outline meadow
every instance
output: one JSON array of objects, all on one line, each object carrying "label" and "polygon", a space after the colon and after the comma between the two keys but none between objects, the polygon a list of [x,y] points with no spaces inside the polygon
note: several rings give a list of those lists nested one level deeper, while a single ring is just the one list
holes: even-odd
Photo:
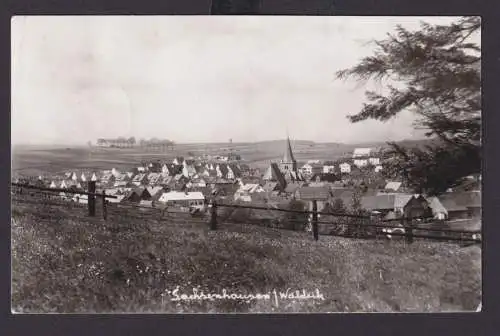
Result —
[{"label": "meadow", "polygon": [[[348,312],[430,312],[475,310],[481,299],[481,249],[476,245],[466,247],[444,242],[417,241],[409,245],[403,241],[365,240],[323,236],[317,243],[306,233],[243,225],[222,224],[217,231],[209,231],[206,223],[199,221],[187,224],[166,220],[161,221],[146,217],[142,220],[126,215],[110,216],[107,221],[84,216],[85,209],[71,209],[40,204],[36,206],[14,203],[12,210],[12,309],[17,312],[38,313],[46,312],[73,313],[138,312],[175,313]],[[172,301],[171,291],[178,287],[181,293],[192,293],[193,289],[210,293],[226,291],[243,294],[281,292],[297,290],[320,291],[325,300],[281,300],[277,306],[273,301],[260,300]]]}]

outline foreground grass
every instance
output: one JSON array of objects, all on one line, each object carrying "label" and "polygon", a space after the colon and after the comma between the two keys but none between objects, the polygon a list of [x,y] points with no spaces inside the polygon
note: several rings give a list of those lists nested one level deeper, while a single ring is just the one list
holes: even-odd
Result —
[{"label": "foreground grass", "polygon": [[[168,313],[189,312],[323,312],[384,311],[430,312],[452,310],[474,310],[479,303],[481,294],[480,250],[478,246],[463,247],[453,244],[418,241],[411,245],[401,242],[353,240],[323,236],[317,243],[304,233],[280,231],[246,226],[229,226],[215,232],[208,231],[204,225],[185,227],[150,220],[146,223],[124,217],[120,220],[112,219],[105,223],[99,219],[75,218],[64,210],[42,209],[14,206],[12,216],[12,308],[18,312],[54,312],[77,313],[128,312],[163,312]],[[288,288],[312,290],[317,289],[324,295],[325,300],[281,300],[278,305],[270,301],[262,300],[237,301],[229,300],[186,302],[174,302],[166,291],[175,289],[178,285],[182,293],[190,293],[194,287],[206,292],[265,293],[273,290],[284,291]]]}]

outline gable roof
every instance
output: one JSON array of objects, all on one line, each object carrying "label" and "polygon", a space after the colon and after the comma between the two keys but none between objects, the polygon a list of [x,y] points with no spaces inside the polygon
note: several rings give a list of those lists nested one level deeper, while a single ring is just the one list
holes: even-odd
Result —
[{"label": "gable roof", "polygon": [[365,196],[361,197],[361,207],[367,210],[391,210],[395,208],[395,194],[386,194],[388,195]]},{"label": "gable roof", "polygon": [[471,191],[469,192],[454,192],[442,195],[438,197],[443,206],[449,211],[464,211],[468,208],[481,208],[481,193],[476,191]]},{"label": "gable roof", "polygon": [[300,187],[296,192],[296,196],[298,199],[305,200],[325,200],[329,198],[331,194],[330,193],[330,189],[326,187]]},{"label": "gable roof", "polygon": [[414,195],[408,194],[379,194],[371,196],[363,196],[361,199],[361,205],[364,209],[369,210],[389,210],[397,208],[404,208],[408,203],[408,202],[414,198]]},{"label": "gable roof", "polygon": [[433,196],[428,198],[429,206],[434,214],[441,213],[448,214],[448,212],[444,205],[441,202],[438,197]]},{"label": "gable roof", "polygon": [[402,184],[401,182],[397,182],[391,181],[387,183],[384,189],[389,190],[391,190],[398,191]]}]

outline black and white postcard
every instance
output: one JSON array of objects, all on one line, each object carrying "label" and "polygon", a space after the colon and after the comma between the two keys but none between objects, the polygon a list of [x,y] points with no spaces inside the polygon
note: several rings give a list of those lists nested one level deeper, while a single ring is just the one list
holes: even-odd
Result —
[{"label": "black and white postcard", "polygon": [[173,314],[447,312],[476,312],[481,310],[481,221],[481,22],[479,17],[193,16],[14,16],[12,20],[11,205],[11,310],[16,314],[135,313]]}]

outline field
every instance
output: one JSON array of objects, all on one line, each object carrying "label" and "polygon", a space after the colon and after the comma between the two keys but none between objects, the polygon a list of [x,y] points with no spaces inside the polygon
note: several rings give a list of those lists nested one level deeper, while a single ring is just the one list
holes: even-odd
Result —
[{"label": "field", "polygon": [[[316,243],[304,232],[281,231],[245,225],[222,225],[218,231],[208,231],[206,223],[177,224],[146,219],[141,221],[126,215],[113,217],[106,221],[84,217],[84,210],[14,204],[12,212],[12,308],[18,312],[64,312],[68,313],[137,312],[193,313],[200,312],[224,313],[293,312],[429,312],[474,310],[480,302],[481,292],[480,246],[461,247],[450,243],[417,241],[409,246],[403,241],[357,240],[334,237],[323,237]],[[181,293],[192,293],[194,287],[206,293],[226,291],[245,294],[292,290],[317,290],[324,296],[324,300],[230,300],[175,302],[169,291],[178,286]]]},{"label": "field", "polygon": [[[271,141],[256,143],[233,143],[229,149],[229,144],[177,144],[174,149],[162,151],[158,150],[146,150],[138,148],[126,148],[122,149],[108,148],[93,148],[82,146],[65,147],[61,146],[14,146],[12,152],[12,173],[17,174],[22,174],[26,176],[36,176],[41,174],[56,173],[73,169],[86,169],[93,170],[110,169],[114,167],[131,168],[139,164],[144,160],[171,160],[177,156],[187,156],[191,153],[198,157],[204,154],[213,155],[227,155],[231,151],[242,156],[244,162],[250,164],[256,168],[264,169],[268,167],[271,160],[279,160],[283,156],[285,149],[285,141]],[[351,153],[355,146],[339,144],[317,144],[305,141],[294,142],[294,153],[299,163],[312,159],[332,160]]]}]

